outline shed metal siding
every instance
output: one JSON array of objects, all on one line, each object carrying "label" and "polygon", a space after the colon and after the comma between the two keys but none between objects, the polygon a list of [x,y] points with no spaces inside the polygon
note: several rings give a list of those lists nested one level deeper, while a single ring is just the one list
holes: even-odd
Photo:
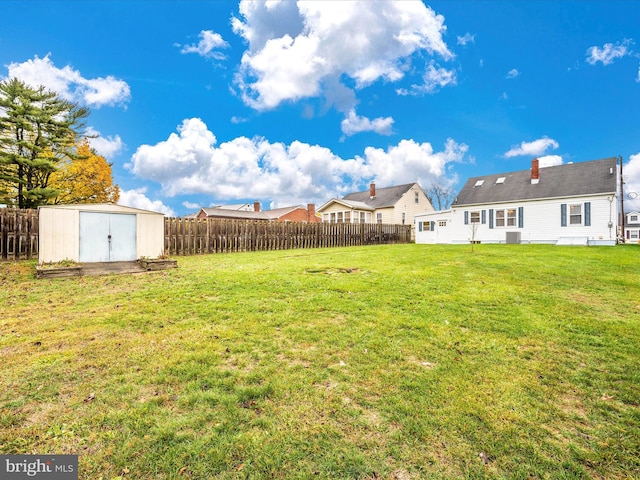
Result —
[{"label": "shed metal siding", "polygon": [[164,254],[164,217],[162,213],[148,211],[124,206],[107,204],[84,204],[76,205],[43,206],[39,208],[39,263],[57,262],[67,260],[80,261],[80,211],[93,212],[136,214],[136,254],[138,258],[143,257],[156,258]]}]

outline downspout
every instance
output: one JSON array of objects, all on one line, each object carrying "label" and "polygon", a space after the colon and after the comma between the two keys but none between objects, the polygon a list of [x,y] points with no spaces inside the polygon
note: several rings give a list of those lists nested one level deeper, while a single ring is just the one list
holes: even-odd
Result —
[{"label": "downspout", "polygon": [[620,216],[621,214],[620,221],[621,228],[620,233],[620,238],[622,238],[622,243],[624,243],[625,231],[625,223],[624,200],[624,192],[623,169],[623,161],[622,156],[619,156],[620,162],[620,207],[621,209]]}]

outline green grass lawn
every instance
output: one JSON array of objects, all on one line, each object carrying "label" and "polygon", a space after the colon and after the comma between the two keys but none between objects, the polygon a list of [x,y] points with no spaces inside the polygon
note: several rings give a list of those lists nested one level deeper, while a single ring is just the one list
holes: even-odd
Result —
[{"label": "green grass lawn", "polygon": [[179,269],[147,274],[34,280],[35,262],[0,263],[0,454],[78,453],[81,479],[340,478],[380,479],[465,478],[600,478],[613,479],[640,478],[640,247],[582,247],[499,245],[455,246],[393,245],[381,246],[210,255],[178,258]]}]

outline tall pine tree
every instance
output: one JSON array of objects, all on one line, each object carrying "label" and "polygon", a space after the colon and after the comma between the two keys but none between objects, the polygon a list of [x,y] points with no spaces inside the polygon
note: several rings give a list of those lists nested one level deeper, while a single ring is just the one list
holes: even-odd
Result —
[{"label": "tall pine tree", "polygon": [[90,113],[88,109],[63,99],[53,92],[47,90],[43,87],[33,88],[18,79],[13,78],[0,82],[0,197],[5,203],[21,208],[33,208],[47,203],[58,194],[49,184],[50,174],[56,170],[59,163],[74,157],[74,145],[81,136],[84,125],[83,121]]}]

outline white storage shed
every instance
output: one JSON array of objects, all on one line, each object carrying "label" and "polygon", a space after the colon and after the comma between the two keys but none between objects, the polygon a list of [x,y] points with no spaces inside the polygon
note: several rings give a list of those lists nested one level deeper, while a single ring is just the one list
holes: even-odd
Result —
[{"label": "white storage shed", "polygon": [[113,204],[78,204],[74,205],[39,206],[39,263],[59,262],[65,260],[71,260],[82,263],[101,262],[133,261],[143,257],[156,258],[164,254],[164,214]]}]

